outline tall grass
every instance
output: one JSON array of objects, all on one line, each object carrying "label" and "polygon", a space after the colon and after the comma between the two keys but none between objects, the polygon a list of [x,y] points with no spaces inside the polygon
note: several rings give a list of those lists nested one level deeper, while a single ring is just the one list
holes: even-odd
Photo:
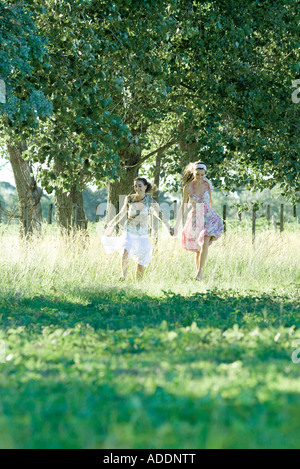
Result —
[{"label": "tall grass", "polygon": [[194,280],[195,272],[194,254],[181,249],[179,239],[170,237],[164,233],[160,237],[154,251],[150,266],[146,269],[144,279],[137,283],[135,279],[135,264],[131,260],[128,278],[124,284],[120,285],[120,258],[118,254],[107,256],[102,246],[99,233],[92,231],[87,239],[80,232],[74,237],[60,236],[56,230],[45,225],[42,235],[27,241],[21,240],[16,232],[9,236],[1,236],[0,243],[1,288],[12,294],[35,295],[39,294],[44,295],[57,290],[60,296],[78,295],[78,291],[92,290],[107,287],[137,288],[150,295],[159,296],[162,291],[170,290],[176,293],[189,294],[217,287],[227,289],[265,291],[272,289],[285,290],[295,289],[300,282],[300,235],[296,232],[277,233],[266,231],[257,234],[254,246],[250,234],[246,232],[235,233],[231,231],[210,246],[208,258],[204,271],[204,281],[200,283]]}]

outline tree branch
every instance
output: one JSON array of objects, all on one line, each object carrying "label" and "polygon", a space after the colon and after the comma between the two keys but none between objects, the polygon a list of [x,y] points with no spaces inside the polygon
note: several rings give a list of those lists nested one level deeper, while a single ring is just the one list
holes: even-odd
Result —
[{"label": "tree branch", "polygon": [[176,143],[177,143],[177,139],[173,139],[167,143],[161,147],[160,147],[148,154],[144,157],[136,164],[132,166],[126,166],[126,169],[136,168],[140,166],[149,158],[160,151],[161,152],[169,148]]},{"label": "tree branch", "polygon": [[196,90],[192,87],[188,85],[185,83],[181,82],[180,85],[181,86],[182,86],[187,89],[193,91],[194,93],[198,90]]}]

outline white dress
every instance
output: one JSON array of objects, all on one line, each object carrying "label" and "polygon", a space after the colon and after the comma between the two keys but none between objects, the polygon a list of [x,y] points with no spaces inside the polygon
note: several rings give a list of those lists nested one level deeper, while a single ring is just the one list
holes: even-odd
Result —
[{"label": "white dress", "polygon": [[125,249],[129,255],[129,259],[134,259],[136,263],[142,266],[148,266],[151,260],[153,250],[153,246],[150,241],[149,232],[149,216],[151,209],[155,209],[156,214],[158,205],[150,195],[147,193],[143,202],[135,203],[129,195],[121,211],[114,220],[114,225],[126,215],[128,216],[121,236],[117,237],[108,237],[104,235],[101,238],[102,243],[107,254],[118,252],[122,255]]}]

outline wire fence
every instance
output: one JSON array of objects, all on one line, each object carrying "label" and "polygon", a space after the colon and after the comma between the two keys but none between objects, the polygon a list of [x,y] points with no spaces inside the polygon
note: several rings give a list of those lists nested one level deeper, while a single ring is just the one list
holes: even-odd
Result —
[{"label": "wire fence", "polygon": [[[254,243],[258,221],[263,219],[267,222],[267,226],[273,228],[274,231],[283,232],[288,221],[287,218],[291,221],[299,223],[296,205],[286,204],[281,203],[279,206],[279,217],[277,216],[278,210],[271,210],[271,205],[260,202],[256,202],[249,208],[248,204],[233,204],[235,205],[224,204],[222,208],[222,217],[225,234],[231,221],[234,217],[238,223],[242,223],[246,218],[251,220],[252,239]],[[19,225],[21,220],[21,216],[17,207],[12,210],[6,210],[0,200],[0,225],[6,227]],[[171,224],[177,219],[179,208],[179,203],[175,199],[172,203],[163,203],[162,214],[166,210],[164,216],[170,220]],[[43,222],[49,225],[56,224],[55,207],[53,203],[50,203],[47,208],[47,212],[43,214]],[[95,216],[94,220],[86,220],[95,223],[104,222],[107,215],[106,204],[101,203],[102,208],[99,211],[99,206],[95,206]],[[150,224],[152,236],[156,238],[159,236],[159,221],[152,215]],[[72,217],[72,232],[76,233],[78,226],[77,216],[78,208],[78,204],[73,204]],[[23,225],[25,229],[25,236],[29,228],[29,206],[25,205],[23,212]],[[119,204],[117,204],[116,213],[120,210]],[[88,224],[86,223],[86,230]]]}]

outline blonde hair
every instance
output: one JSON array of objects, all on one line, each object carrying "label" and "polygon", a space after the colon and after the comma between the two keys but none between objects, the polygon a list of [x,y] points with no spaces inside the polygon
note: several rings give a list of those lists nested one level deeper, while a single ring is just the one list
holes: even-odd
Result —
[{"label": "blonde hair", "polygon": [[191,182],[194,177],[195,165],[198,164],[206,164],[201,161],[196,161],[198,162],[190,163],[185,167],[185,168],[183,172],[182,181],[182,186],[184,187],[190,182]]}]

